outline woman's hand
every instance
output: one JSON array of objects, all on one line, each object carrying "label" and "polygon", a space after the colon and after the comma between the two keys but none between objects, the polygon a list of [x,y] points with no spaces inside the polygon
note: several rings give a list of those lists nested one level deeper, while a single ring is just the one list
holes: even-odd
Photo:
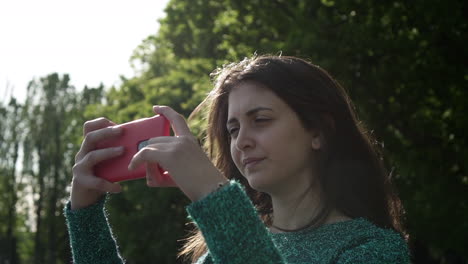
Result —
[{"label": "woman's hand", "polygon": [[121,191],[121,185],[109,182],[101,178],[95,176],[93,172],[93,166],[101,161],[116,157],[123,153],[123,147],[101,149],[95,150],[96,144],[104,139],[118,137],[122,132],[120,128],[110,128],[116,124],[102,117],[97,119],[85,122],[83,129],[84,139],[80,149],[75,158],[75,163],[72,170],[73,174],[71,197],[71,208],[72,210],[86,207],[95,203],[101,198],[104,193],[109,192],[116,193]]},{"label": "woman's hand", "polygon": [[197,201],[216,189],[219,184],[228,181],[212,163],[199,145],[197,140],[192,134],[183,116],[182,116],[171,108],[166,106],[153,106],[155,113],[165,116],[170,121],[175,136],[163,137],[158,137],[150,139],[148,146],[140,150],[133,158],[129,165],[130,170],[136,168],[141,164],[147,163],[147,182],[148,186],[157,186],[155,174],[159,173],[153,165],[157,163],[169,173],[174,181],[183,192],[193,201]]}]

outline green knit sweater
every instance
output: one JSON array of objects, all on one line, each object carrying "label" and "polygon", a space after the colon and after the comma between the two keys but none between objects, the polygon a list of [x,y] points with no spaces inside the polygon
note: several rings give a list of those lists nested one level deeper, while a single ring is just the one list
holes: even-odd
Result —
[{"label": "green knit sweater", "polygon": [[[231,181],[231,183],[201,200],[191,204],[186,208],[190,218],[195,222],[202,232],[208,247],[209,251],[195,263],[200,264],[215,263],[230,264],[301,263],[409,263],[409,255],[407,245],[400,235],[391,230],[379,228],[362,218],[325,225],[317,228],[288,233],[271,233],[263,224],[257,214],[252,203],[239,183]],[[64,210],[66,216],[74,262],[75,264],[90,263],[125,263],[119,253],[118,248],[109,226],[104,208],[104,198],[99,202],[89,207],[71,211],[69,202]]]}]

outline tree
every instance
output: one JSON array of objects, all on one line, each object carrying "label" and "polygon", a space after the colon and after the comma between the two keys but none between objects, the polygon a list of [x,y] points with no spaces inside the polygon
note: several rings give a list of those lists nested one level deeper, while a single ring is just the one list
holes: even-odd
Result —
[{"label": "tree", "polygon": [[[466,2],[454,0],[448,2],[432,1],[416,2],[356,0],[352,1],[234,1],[220,1],[198,0],[190,3],[174,0],[169,3],[158,34],[147,39],[134,56],[143,62],[144,68],[141,75],[123,85],[122,89],[114,89],[110,94],[123,99],[119,106],[130,104],[127,108],[118,107],[119,112],[136,111],[137,105],[150,107],[149,98],[178,107],[189,95],[196,99],[189,105],[195,105],[210,88],[207,81],[200,90],[194,91],[196,80],[183,75],[191,68],[198,69],[192,64],[203,59],[208,66],[194,72],[206,77],[212,69],[230,60],[238,60],[255,52],[291,55],[312,58],[314,62],[329,70],[348,90],[356,105],[360,116],[385,147],[386,162],[391,170],[407,212],[406,221],[416,262],[425,262],[424,257],[436,261],[447,261],[453,255],[468,257],[463,248],[468,228],[466,221],[468,209],[467,141],[464,135],[468,119],[461,114],[466,112],[466,62],[468,58],[465,47],[467,23],[463,12],[468,9]],[[133,89],[137,90],[138,98],[129,101],[123,98],[132,96]]]},{"label": "tree", "polygon": [[[389,1],[351,0],[291,1],[225,0],[221,1],[203,0],[186,1],[172,0],[168,5],[158,33],[149,37],[136,49],[132,59],[140,65],[137,76],[129,79],[122,77],[122,85],[105,90],[103,86],[85,89],[78,95],[69,83],[69,77],[52,74],[30,84],[27,101],[23,107],[16,103],[0,106],[0,115],[8,121],[0,123],[0,176],[0,220],[0,257],[13,259],[17,253],[7,253],[17,239],[27,239],[17,226],[25,216],[19,211],[9,210],[22,202],[22,197],[12,190],[23,191],[20,178],[27,179],[35,199],[35,263],[63,263],[70,259],[68,244],[56,242],[67,240],[60,211],[66,199],[73,158],[81,143],[83,121],[105,116],[118,123],[152,115],[152,104],[166,104],[187,117],[211,88],[209,73],[227,62],[241,59],[245,56],[268,53],[306,57],[325,68],[343,84],[355,102],[360,117],[384,146],[385,157],[406,208],[406,221],[415,263],[457,263],[468,257],[463,245],[467,234],[468,143],[464,133],[468,126],[468,119],[463,115],[467,110],[466,91],[468,51],[464,47],[467,40],[466,2],[457,0],[442,1]],[[110,197],[107,207],[111,213],[110,219],[122,250],[130,263],[174,263],[179,239],[183,236],[186,213],[183,208],[189,201],[176,189],[148,189],[142,181],[123,183],[124,193]],[[22,145],[24,155],[23,174],[19,175],[15,160]],[[192,131],[198,135],[204,123],[202,118],[191,123]]]},{"label": "tree", "polygon": [[0,263],[19,263],[19,256],[17,248],[18,240],[16,231],[18,218],[16,209],[18,204],[20,194],[23,190],[23,186],[21,177],[17,172],[17,163],[18,159],[21,133],[21,115],[20,117],[21,105],[13,98],[11,98],[9,104],[5,106],[0,105],[0,114],[4,121],[0,126],[0,155],[2,158],[0,161],[0,191],[2,198],[0,201],[0,219],[2,219],[0,227]]},{"label": "tree", "polygon": [[51,74],[38,81],[34,80],[29,84],[24,115],[27,136],[24,142],[24,167],[25,173],[30,179],[33,195],[38,198],[35,201],[35,216],[34,263],[57,263],[57,260],[69,258],[68,245],[61,242],[67,240],[67,234],[63,224],[65,220],[61,213],[66,195],[66,188],[70,181],[70,172],[74,159],[75,147],[68,141],[76,131],[76,95],[74,91],[74,87],[69,84],[69,75],[61,77],[57,74]]}]

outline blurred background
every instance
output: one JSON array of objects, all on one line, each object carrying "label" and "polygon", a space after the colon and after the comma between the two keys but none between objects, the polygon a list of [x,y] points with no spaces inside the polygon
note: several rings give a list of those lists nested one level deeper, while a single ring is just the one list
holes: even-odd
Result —
[{"label": "blurred background", "polygon": [[[0,6],[0,263],[71,263],[68,236],[62,211],[68,197],[74,156],[81,143],[83,122],[103,115],[119,123],[151,115],[151,106],[155,104],[169,105],[187,117],[212,87],[209,73],[226,63],[257,54],[283,54],[306,58],[326,69],[346,88],[354,101],[360,118],[376,136],[384,148],[385,161],[397,187],[406,211],[405,224],[410,237],[409,243],[414,263],[468,263],[468,138],[465,134],[468,128],[468,48],[467,1],[457,0],[374,1],[368,0],[208,0],[132,1],[124,4],[118,1],[18,1],[3,1]],[[112,196],[107,206],[111,222],[123,255],[129,263],[182,263],[175,257],[189,228],[185,207],[189,202],[176,188],[148,189],[143,181],[123,182],[124,192]],[[198,135],[204,120],[194,120],[190,125]]]}]

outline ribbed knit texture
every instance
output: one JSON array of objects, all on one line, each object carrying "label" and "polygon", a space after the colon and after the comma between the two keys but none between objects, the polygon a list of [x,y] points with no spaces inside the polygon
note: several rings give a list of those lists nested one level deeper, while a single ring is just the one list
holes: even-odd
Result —
[{"label": "ribbed knit texture", "polygon": [[[197,264],[217,263],[221,264],[287,263],[410,263],[407,245],[400,235],[391,230],[379,228],[362,218],[330,224],[314,229],[309,229],[297,232],[272,234],[265,227],[256,213],[252,203],[239,183],[233,182],[201,200],[186,206],[189,217],[195,222],[202,232],[210,251],[198,260]],[[71,211],[68,204],[65,210],[70,236],[73,255],[76,264],[85,263],[123,263],[110,230],[103,207],[104,201],[87,208]]]},{"label": "ribbed knit texture", "polygon": [[71,210],[69,201],[65,207],[64,211],[67,223],[72,251],[73,259],[73,264],[93,264],[100,263],[104,264],[125,263],[118,252],[117,244],[108,225],[106,210],[104,209],[105,197],[97,203],[86,208]]},{"label": "ribbed knit texture", "polygon": [[251,201],[247,196],[239,183],[231,181],[231,183],[201,200],[191,204],[187,208],[190,217],[202,232],[208,247],[210,251],[212,260],[216,263],[250,263],[254,264],[275,263],[284,263],[280,254],[272,241],[269,237],[268,231],[256,213]]}]

